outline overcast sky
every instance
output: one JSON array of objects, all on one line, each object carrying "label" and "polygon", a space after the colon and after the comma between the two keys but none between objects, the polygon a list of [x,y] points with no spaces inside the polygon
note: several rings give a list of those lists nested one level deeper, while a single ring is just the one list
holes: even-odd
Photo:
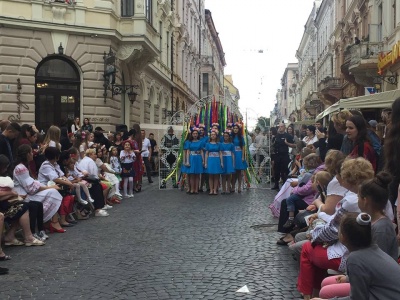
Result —
[{"label": "overcast sky", "polygon": [[[297,62],[295,55],[300,43],[304,30],[304,26],[313,7],[313,0],[281,0],[277,1],[269,0],[206,0],[205,7],[210,10],[224,50],[227,64],[224,74],[232,74],[234,83],[239,90],[241,97],[239,104],[242,113],[245,117],[247,108],[248,122],[250,126],[258,116],[268,116],[274,105],[277,91],[280,87],[280,80],[288,63]],[[263,49],[263,53],[258,52]]]}]

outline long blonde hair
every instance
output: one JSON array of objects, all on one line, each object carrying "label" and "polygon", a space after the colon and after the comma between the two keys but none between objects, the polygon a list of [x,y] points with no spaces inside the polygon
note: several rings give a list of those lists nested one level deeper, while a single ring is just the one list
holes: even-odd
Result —
[{"label": "long blonde hair", "polygon": [[56,145],[57,149],[58,147],[60,151],[61,150],[60,139],[61,135],[61,131],[60,128],[54,125],[52,125],[48,130],[44,139],[44,143],[43,141],[44,147],[48,147],[50,141],[54,141]]}]

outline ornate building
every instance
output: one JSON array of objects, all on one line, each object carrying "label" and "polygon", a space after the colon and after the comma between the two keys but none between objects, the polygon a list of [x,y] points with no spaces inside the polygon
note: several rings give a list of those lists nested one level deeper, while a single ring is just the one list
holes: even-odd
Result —
[{"label": "ornate building", "polygon": [[278,108],[280,111],[280,115],[282,120],[288,120],[292,122],[297,121],[298,117],[297,115],[300,103],[299,100],[299,91],[297,83],[298,79],[298,63],[289,63],[286,68],[284,73],[281,79],[281,89],[277,92],[280,93],[279,99],[280,99]]},{"label": "ornate building", "polygon": [[211,11],[205,9],[205,15],[206,27],[205,27],[203,39],[204,40],[202,53],[201,78],[201,98],[212,96],[214,96],[216,101],[224,101],[224,68],[226,64],[224,51],[215,26],[213,20]]},{"label": "ornate building", "polygon": [[296,56],[299,62],[298,65],[299,72],[298,81],[298,88],[300,92],[300,115],[297,119],[302,120],[311,119],[317,115],[323,108],[317,92],[317,54],[318,36],[317,29],[315,25],[315,21],[318,10],[321,4],[321,0],[316,0],[314,3],[313,8],[305,25],[305,30],[298,49],[296,52]]},{"label": "ornate building", "polygon": [[170,122],[171,116],[179,112],[184,112],[205,93],[219,97],[224,94],[223,69],[225,63],[223,49],[209,11],[204,9],[204,0],[79,0],[73,1],[55,0],[1,0],[0,23],[0,61],[0,85],[4,87],[0,93],[1,118],[36,124],[41,129],[46,129],[52,124],[63,126],[71,122],[74,117],[89,118],[93,125],[113,130],[115,125],[139,123],[146,128],[157,128]]}]

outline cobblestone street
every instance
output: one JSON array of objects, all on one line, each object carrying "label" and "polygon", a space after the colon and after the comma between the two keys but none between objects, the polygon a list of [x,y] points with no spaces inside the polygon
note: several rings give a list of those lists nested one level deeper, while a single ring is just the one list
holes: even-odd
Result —
[{"label": "cobblestone street", "polygon": [[[1,276],[0,299],[182,299],[299,299],[296,287],[297,267],[287,248],[275,244],[277,239],[276,226],[256,228],[250,226],[264,224],[276,224],[277,220],[272,218],[268,206],[275,193],[264,189],[245,191],[241,194],[212,196],[205,194],[189,195],[177,190],[158,190],[156,182],[150,187],[146,184],[144,191],[114,207],[107,218],[93,218],[83,221],[63,234],[52,234],[44,247],[28,247],[5,248],[5,252],[13,257],[11,261],[1,262],[1,266],[10,268],[10,274]],[[235,293],[245,285],[249,288],[250,294]]]}]

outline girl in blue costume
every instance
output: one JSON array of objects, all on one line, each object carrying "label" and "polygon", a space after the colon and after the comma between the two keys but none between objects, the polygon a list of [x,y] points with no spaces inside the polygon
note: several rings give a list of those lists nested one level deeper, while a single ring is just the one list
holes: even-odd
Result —
[{"label": "girl in blue costume", "polygon": [[245,150],[244,152],[245,142],[241,132],[241,126],[239,123],[235,123],[233,127],[232,141],[235,148],[235,168],[236,172],[232,175],[231,191],[229,192],[234,193],[235,191],[236,179],[238,182],[238,193],[241,193],[242,181],[242,171],[247,169],[248,167],[247,163],[245,159]]},{"label": "girl in blue costume", "polygon": [[[183,156],[181,168],[181,181],[183,185],[185,181],[186,182],[188,182],[188,188],[186,191],[188,194],[190,191],[190,179],[188,163],[189,159],[188,158],[188,152],[190,143],[190,139],[191,135],[189,132],[186,137],[186,139],[183,146]],[[182,190],[185,187],[181,186]],[[189,176],[187,176],[185,180],[185,177],[187,175]]]},{"label": "girl in blue costume", "polygon": [[[202,143],[203,147],[203,153],[205,153],[205,146],[208,141],[208,137],[205,133],[205,125],[203,124],[199,124],[198,129],[199,127],[199,138]],[[201,173],[200,183],[199,192],[203,192],[203,186],[205,185],[207,177],[208,177],[206,173],[205,172],[205,168],[202,175]]]},{"label": "girl in blue costume", "polygon": [[222,134],[224,141],[220,144],[221,152],[222,150],[223,163],[222,184],[222,193],[220,194],[225,194],[231,190],[230,184],[231,182],[231,175],[236,172],[235,167],[235,161],[234,157],[235,153],[234,145],[232,144],[229,132],[225,131],[223,135]]},{"label": "girl in blue costume", "polygon": [[199,135],[198,128],[192,128],[191,141],[188,150],[188,163],[187,163],[189,170],[188,170],[190,186],[190,194],[198,194],[199,184],[200,180],[200,176],[203,172],[203,164],[204,159],[203,150],[203,144],[199,139]]},{"label": "girl in blue costume", "polygon": [[220,149],[220,144],[218,143],[219,139],[217,138],[218,134],[214,128],[210,134],[209,142],[206,145],[206,150],[205,165],[206,171],[209,176],[209,184],[210,190],[209,195],[217,195],[218,186],[220,174],[223,172],[223,167],[222,152]]}]

